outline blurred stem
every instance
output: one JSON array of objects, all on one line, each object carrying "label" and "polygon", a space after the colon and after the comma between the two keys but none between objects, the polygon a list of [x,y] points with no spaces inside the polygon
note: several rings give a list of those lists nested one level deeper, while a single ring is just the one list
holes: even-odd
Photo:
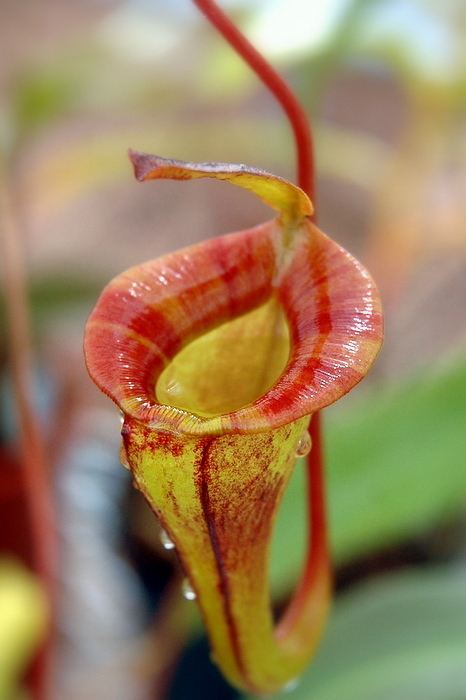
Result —
[{"label": "blurred stem", "polygon": [[[17,408],[19,441],[19,461],[23,474],[24,487],[29,515],[29,525],[33,544],[34,560],[33,565],[44,586],[49,602],[50,621],[56,577],[57,547],[54,508],[51,493],[50,479],[41,428],[33,406],[31,342],[28,302],[20,232],[15,210],[7,165],[0,160],[0,225],[3,248],[6,311],[7,315],[7,341],[14,393]],[[35,700],[45,700],[49,697],[51,634],[51,621],[35,671]]]},{"label": "blurred stem", "polygon": [[[310,529],[307,557],[303,574],[285,613],[275,629],[275,636],[281,647],[295,653],[299,653],[297,647],[306,648],[310,628],[313,630],[316,644],[327,613],[331,575],[326,516],[324,465],[320,414],[315,413],[311,421],[310,430],[313,446],[307,461],[309,525]],[[299,101],[284,80],[246,38],[238,28],[220,9],[213,0],[193,0],[194,4],[201,10],[232,47],[238,53],[273,94],[281,105],[287,116],[294,135],[297,160],[297,183],[308,195],[314,205],[315,187],[315,174],[312,133],[307,115]]]}]

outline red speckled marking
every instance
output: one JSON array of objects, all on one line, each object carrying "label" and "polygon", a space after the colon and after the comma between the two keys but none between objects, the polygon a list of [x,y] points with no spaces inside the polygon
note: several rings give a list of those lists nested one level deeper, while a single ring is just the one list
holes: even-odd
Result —
[{"label": "red speckled marking", "polygon": [[236,662],[244,678],[247,677],[246,670],[242,656],[240,642],[234,618],[231,609],[230,594],[230,590],[226,567],[223,560],[221,547],[215,523],[215,518],[211,506],[209,488],[210,476],[209,451],[215,439],[208,439],[203,445],[198,474],[198,485],[201,504],[217,566],[221,588],[220,593],[225,616]]},{"label": "red speckled marking", "polygon": [[[243,458],[235,466],[225,461],[224,450],[226,446],[235,448],[237,440],[243,441],[243,438],[221,436],[221,446],[217,438],[210,438],[202,442],[202,450],[197,476],[199,495],[215,558],[220,581],[222,603],[236,662],[244,678],[248,678],[249,672],[243,656],[239,632],[233,611],[232,591],[229,574],[237,568],[248,570],[250,552],[258,547],[263,551],[263,543],[269,541],[271,521],[278,502],[277,495],[283,486],[283,473],[271,474],[269,469],[273,446],[273,434],[267,433],[260,436],[249,438],[250,460],[244,460],[244,443],[237,446]],[[233,468],[236,476],[231,483],[224,475]],[[290,427],[283,436],[286,441]],[[254,465],[250,474],[248,465]]]}]

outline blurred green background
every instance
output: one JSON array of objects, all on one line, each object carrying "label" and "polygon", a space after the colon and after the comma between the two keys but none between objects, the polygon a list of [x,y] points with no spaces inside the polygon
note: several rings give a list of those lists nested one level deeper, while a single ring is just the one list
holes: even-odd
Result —
[{"label": "blurred green background", "polygon": [[[158,623],[176,570],[175,558],[160,546],[156,524],[118,464],[119,421],[117,412],[86,377],[81,351],[84,322],[104,284],[126,267],[209,237],[255,225],[272,214],[245,191],[216,181],[135,183],[126,153],[128,147],[186,160],[244,162],[293,179],[295,159],[289,127],[273,98],[187,0],[0,0],[0,152],[10,175],[23,236],[36,349],[38,409],[52,450],[62,558],[55,682],[56,698],[74,700],[95,697],[104,700],[226,698],[236,697],[214,674],[197,620],[176,593],[171,633]],[[321,650],[300,683],[287,697],[306,700],[466,700],[466,196],[466,4],[461,0],[226,0],[220,3],[288,80],[308,112],[315,136],[319,227],[361,259],[378,282],[386,313],[386,343],[370,375],[353,393],[325,412],[331,538],[336,568],[336,603]],[[6,373],[4,368],[0,505],[9,535],[1,545],[0,606],[16,610],[14,592],[23,591],[31,635],[40,634],[41,595],[18,562],[21,523],[11,520],[16,504],[7,455],[14,437]],[[303,469],[299,464],[279,516],[271,567],[273,591],[279,605],[286,600],[301,563],[305,533]],[[31,652],[24,641],[13,655],[0,652],[0,698],[23,698],[21,676]],[[22,619],[0,615],[0,637],[21,639]],[[181,657],[177,671],[160,676]],[[5,351],[2,301],[2,365]]]}]

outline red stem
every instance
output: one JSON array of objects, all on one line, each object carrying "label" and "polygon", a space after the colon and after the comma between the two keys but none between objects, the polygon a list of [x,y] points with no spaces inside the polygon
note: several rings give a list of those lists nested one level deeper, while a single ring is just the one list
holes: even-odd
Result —
[{"label": "red stem", "polygon": [[[307,115],[297,98],[284,80],[245,37],[238,28],[220,9],[213,0],[193,0],[194,4],[201,10],[232,47],[244,60],[274,95],[286,113],[293,131],[297,157],[297,183],[308,195],[314,204],[315,188],[315,178],[312,133]],[[285,633],[294,623],[304,608],[309,594],[321,574],[329,571],[329,551],[327,534],[323,451],[320,414],[316,413],[312,418],[310,428],[313,447],[309,455],[307,464],[308,490],[309,497],[308,504],[310,532],[307,557],[303,575],[290,604],[279,626],[279,634]]]},{"label": "red stem", "polygon": [[46,700],[49,696],[52,637],[53,602],[56,585],[57,555],[56,519],[51,490],[50,477],[41,428],[32,403],[32,372],[30,328],[25,278],[20,239],[20,234],[6,169],[0,164],[0,228],[2,232],[6,297],[8,347],[18,419],[20,461],[29,514],[29,525],[33,543],[34,560],[33,565],[44,587],[49,603],[49,627],[33,669],[34,700]]},{"label": "red stem", "polygon": [[285,112],[292,128],[295,141],[297,162],[297,183],[308,195],[313,202],[314,198],[314,164],[312,136],[308,118],[300,103],[285,81],[247,39],[233,22],[220,9],[213,0],[193,0],[194,4],[201,10],[232,47],[244,60],[273,94],[281,105]]},{"label": "red stem", "polygon": [[311,419],[310,429],[312,448],[308,456],[308,480],[309,508],[312,516],[310,550],[316,553],[317,562],[308,561],[307,574],[312,578],[315,573],[314,568],[324,561],[329,561],[329,551],[327,533],[326,502],[325,497],[325,464],[322,441],[322,427],[321,412],[316,412]]},{"label": "red stem", "polygon": [[297,622],[308,606],[308,599],[314,590],[318,592],[320,586],[328,587],[331,579],[330,560],[327,531],[324,468],[324,463],[322,446],[321,413],[317,411],[312,417],[309,430],[312,441],[312,448],[307,459],[308,516],[310,527],[310,534],[305,565],[301,578],[294,592],[293,597],[280,621],[276,631],[277,637],[284,637]]}]

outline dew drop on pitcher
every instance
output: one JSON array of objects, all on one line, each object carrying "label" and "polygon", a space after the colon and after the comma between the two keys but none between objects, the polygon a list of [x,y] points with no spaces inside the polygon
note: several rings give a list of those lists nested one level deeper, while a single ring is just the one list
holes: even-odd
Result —
[{"label": "dew drop on pitcher", "polygon": [[163,529],[162,529],[160,533],[160,541],[164,549],[169,550],[176,548],[174,543],[170,538],[167,532]]},{"label": "dew drop on pitcher", "polygon": [[195,600],[197,596],[188,579],[186,578],[185,578],[182,584],[182,593],[184,597],[188,600]]},{"label": "dew drop on pitcher", "polygon": [[119,458],[121,463],[123,467],[129,470],[130,466],[127,457],[125,448],[123,442],[120,447],[119,454]]},{"label": "dew drop on pitcher", "polygon": [[282,688],[282,692],[289,693],[293,691],[299,686],[300,682],[300,678],[293,678],[285,684]]},{"label": "dew drop on pitcher", "polygon": [[301,457],[306,456],[310,452],[312,445],[311,437],[308,431],[304,431],[299,440],[296,447],[295,453],[297,457]]}]

